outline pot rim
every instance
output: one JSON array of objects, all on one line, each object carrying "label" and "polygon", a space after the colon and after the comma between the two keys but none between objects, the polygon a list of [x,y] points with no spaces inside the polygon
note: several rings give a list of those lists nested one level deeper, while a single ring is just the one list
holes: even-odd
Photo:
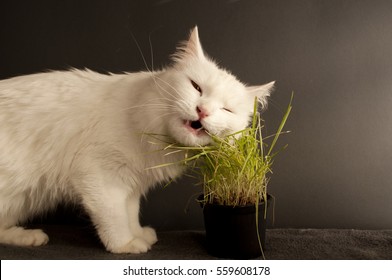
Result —
[{"label": "pot rim", "polygon": [[[208,203],[210,202],[205,203],[202,201],[204,197],[204,194],[200,194],[198,197],[198,201],[201,207],[204,208],[205,206],[210,207],[225,209],[240,209],[251,208],[255,208],[255,204],[249,204],[236,206],[230,205],[223,205],[215,203]],[[273,197],[273,196],[267,193],[267,202],[268,202],[270,202]],[[261,206],[265,204],[265,201],[262,201],[257,205]],[[268,207],[268,203],[267,203],[267,207]]]}]

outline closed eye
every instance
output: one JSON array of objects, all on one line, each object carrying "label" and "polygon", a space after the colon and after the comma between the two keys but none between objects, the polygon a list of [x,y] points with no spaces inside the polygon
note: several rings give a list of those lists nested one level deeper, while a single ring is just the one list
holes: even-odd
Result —
[{"label": "closed eye", "polygon": [[224,110],[230,113],[233,113],[233,111],[227,108],[221,108]]}]

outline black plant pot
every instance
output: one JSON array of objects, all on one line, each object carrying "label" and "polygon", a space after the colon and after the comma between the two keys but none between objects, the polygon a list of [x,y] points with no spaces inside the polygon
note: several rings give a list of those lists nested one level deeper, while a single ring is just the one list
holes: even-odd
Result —
[{"label": "black plant pot", "polygon": [[[214,204],[205,204],[203,208],[204,219],[207,243],[207,250],[211,255],[222,258],[243,259],[247,259],[256,258],[262,255],[265,247],[266,225],[265,213],[266,209],[266,204],[263,202],[258,205],[258,220],[256,220],[256,206],[252,205],[235,207],[229,206],[225,206]],[[271,198],[268,194],[267,204],[267,211]]]}]

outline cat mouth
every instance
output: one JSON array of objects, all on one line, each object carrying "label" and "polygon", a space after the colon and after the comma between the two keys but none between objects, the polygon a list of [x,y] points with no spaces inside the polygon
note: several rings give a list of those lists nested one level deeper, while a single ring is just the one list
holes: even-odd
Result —
[{"label": "cat mouth", "polygon": [[200,120],[193,121],[187,120],[185,120],[184,123],[185,127],[191,132],[197,135],[198,136],[204,134],[208,134],[208,131],[205,129],[200,121]]}]

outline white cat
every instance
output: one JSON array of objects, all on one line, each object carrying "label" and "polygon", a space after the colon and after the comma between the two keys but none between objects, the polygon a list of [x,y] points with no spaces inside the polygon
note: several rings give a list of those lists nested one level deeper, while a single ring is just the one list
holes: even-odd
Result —
[{"label": "white cat", "polygon": [[180,46],[174,56],[172,65],[161,71],[103,75],[87,70],[60,71],[23,76],[0,81],[0,243],[28,246],[45,245],[49,237],[41,230],[27,230],[20,226],[33,216],[55,208],[60,201],[65,201],[82,204],[89,214],[106,249],[114,253],[146,253],[157,240],[156,232],[151,227],[141,227],[139,223],[139,200],[151,187],[179,176],[184,170],[184,166],[178,165],[152,169],[148,167],[181,160],[184,155],[176,154],[167,155],[152,143],[146,133],[168,135],[173,141],[186,145],[203,145],[210,142],[210,138],[206,132],[221,135],[239,130],[247,126],[251,115],[255,96],[264,104],[274,83],[259,86],[247,87],[204,55],[199,39],[197,26],[191,32],[189,39]]}]

